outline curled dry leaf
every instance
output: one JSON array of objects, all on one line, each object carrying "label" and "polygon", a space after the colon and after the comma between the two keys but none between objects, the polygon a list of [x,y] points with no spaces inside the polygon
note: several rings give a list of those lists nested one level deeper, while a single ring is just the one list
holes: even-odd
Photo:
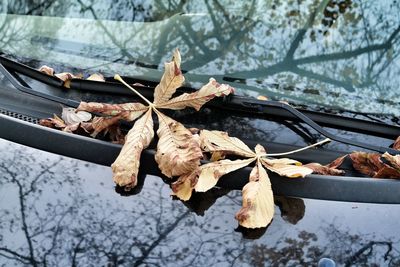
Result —
[{"label": "curled dry leaf", "polygon": [[166,108],[174,110],[178,110],[183,109],[187,107],[192,107],[198,111],[203,105],[215,97],[224,96],[228,95],[234,92],[234,89],[228,85],[222,84],[217,83],[215,79],[210,78],[209,82],[205,85],[199,90],[193,93],[185,93],[170,100],[164,103],[157,105],[158,108]]},{"label": "curled dry leaf", "polygon": [[347,155],[345,155],[336,159],[330,163],[326,165],[322,165],[318,163],[311,163],[303,165],[305,167],[309,168],[313,170],[313,173],[325,175],[332,175],[336,176],[338,175],[342,175],[346,172],[343,171],[338,169],[343,162]]},{"label": "curled dry leaf", "polygon": [[395,141],[393,145],[393,149],[400,150],[400,135]]},{"label": "curled dry leaf", "polygon": [[55,75],[54,74],[54,69],[45,65],[43,67],[42,65],[39,69],[39,71],[51,76]]},{"label": "curled dry leaf", "polygon": [[159,84],[156,86],[154,94],[154,104],[159,104],[167,102],[172,96],[176,91],[177,88],[181,87],[185,80],[180,68],[181,61],[181,57],[178,48],[174,52],[172,61],[165,63],[165,68],[164,73]]},{"label": "curled dry leaf", "polygon": [[202,130],[200,134],[201,146],[204,151],[209,152],[222,152],[225,154],[232,154],[247,157],[255,157],[256,155],[244,142],[237,138],[228,136],[227,132],[217,131]]},{"label": "curled dry leaf", "polygon": [[193,172],[200,164],[200,160],[202,157],[199,140],[191,132],[180,123],[157,111],[156,110],[159,120],[159,128],[157,132],[159,139],[157,146],[157,150],[155,158],[162,173],[168,177],[177,176]]},{"label": "curled dry leaf", "polygon": [[64,82],[64,87],[69,88],[70,88],[70,81],[73,79],[79,79],[83,78],[79,75],[75,75],[71,73],[65,72],[61,73],[55,74],[53,75],[58,78]]},{"label": "curled dry leaf", "polygon": [[385,159],[386,159],[392,168],[399,172],[399,177],[400,175],[400,155],[396,155],[394,156],[386,152],[381,156]]},{"label": "curled dry leaf", "polygon": [[379,170],[384,167],[383,163],[380,159],[381,155],[377,153],[355,152],[354,152],[349,155],[352,161],[353,165],[354,168],[358,171],[371,177],[375,177]]},{"label": "curled dry leaf", "polygon": [[55,128],[62,129],[66,127],[67,126],[65,122],[60,118],[56,115],[54,113],[53,118],[43,119],[42,118],[39,122],[40,125],[51,128]]},{"label": "curled dry leaf", "polygon": [[90,133],[92,137],[96,137],[100,132],[104,131],[108,131],[109,128],[117,123],[121,118],[120,116],[115,116],[113,117],[95,117],[91,122],[83,123],[82,122],[81,126],[86,132]]},{"label": "curled dry leaf", "polygon": [[172,182],[172,187],[173,195],[184,201],[186,201],[190,199],[192,195],[192,191],[194,187],[197,182],[198,174],[198,170],[196,170],[188,174],[181,175],[178,179],[178,180],[173,183]]},{"label": "curled dry leaf", "polygon": [[91,75],[86,79],[89,80],[103,82],[105,82],[105,79],[103,75],[98,73],[95,73]]},{"label": "curled dry leaf", "polygon": [[[371,177],[376,178],[400,178],[400,172],[391,166],[385,163],[381,159],[381,155],[377,153],[354,152],[349,155],[352,161],[353,167],[359,172]],[[391,163],[389,159],[394,156],[384,153],[386,154],[385,158]]]},{"label": "curled dry leaf", "polygon": [[113,178],[114,182],[121,186],[127,186],[132,187],[136,186],[137,182],[137,177],[139,170],[141,153],[143,149],[147,148],[154,136],[152,113],[150,108],[141,118],[137,120],[132,128],[128,133],[126,137],[124,146],[123,146],[119,155],[115,161],[112,165],[113,174]]},{"label": "curled dry leaf", "polygon": [[54,114],[53,118],[43,119],[42,118],[39,122],[39,124],[46,127],[59,129],[65,132],[67,132],[71,133],[75,131],[80,127],[81,123],[79,122],[67,124],[64,120],[60,118],[56,115]]},{"label": "curled dry leaf", "polygon": [[251,171],[249,181],[242,189],[243,201],[242,208],[237,212],[235,217],[239,222],[240,225],[247,228],[255,228],[266,227],[272,220],[274,213],[274,203],[273,194],[270,181],[267,173],[258,160],[256,165]]},{"label": "curled dry leaf", "polygon": [[264,167],[280,175],[281,176],[285,176],[291,178],[304,177],[307,175],[312,173],[314,171],[311,169],[303,166],[302,167],[300,162],[290,159],[286,158],[274,159],[264,158],[259,159],[264,166]]},{"label": "curled dry leaf", "polygon": [[64,121],[67,125],[84,122],[91,120],[92,116],[90,113],[83,111],[77,111],[76,109],[72,108],[63,108],[62,110],[62,114],[61,116]]},{"label": "curled dry leaf", "polygon": [[85,111],[97,113],[107,116],[119,116],[119,118],[129,121],[134,121],[146,111],[148,110],[148,107],[140,103],[133,103],[115,104],[111,104],[92,102],[81,102],[77,109],[79,111]]},{"label": "curled dry leaf", "polygon": [[205,192],[210,189],[214,187],[217,183],[220,177],[226,174],[245,167],[255,160],[255,158],[249,158],[251,159],[237,160],[222,160],[206,164],[199,167],[199,177],[195,186],[195,191],[200,192]]}]

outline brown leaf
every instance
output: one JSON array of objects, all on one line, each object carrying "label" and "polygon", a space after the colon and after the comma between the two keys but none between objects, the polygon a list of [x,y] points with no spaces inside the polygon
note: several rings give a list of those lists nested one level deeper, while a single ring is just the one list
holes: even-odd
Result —
[{"label": "brown leaf", "polygon": [[248,165],[256,159],[254,157],[249,159],[239,160],[224,160],[213,162],[203,165],[199,167],[199,177],[195,186],[195,191],[200,192],[205,192],[210,189],[216,185],[220,177],[226,174],[234,171],[244,167]]},{"label": "brown leaf", "polygon": [[93,138],[97,136],[100,132],[109,130],[108,129],[108,128],[116,124],[122,118],[119,116],[116,116],[112,117],[96,117],[90,122],[85,123],[81,123],[81,126],[86,132],[90,133]]},{"label": "brown leaf", "polygon": [[39,69],[39,71],[51,76],[55,75],[54,74],[54,69],[45,65],[43,67],[42,65]]},{"label": "brown leaf", "polygon": [[242,208],[237,212],[235,217],[239,222],[240,225],[247,228],[255,228],[266,227],[272,220],[274,213],[274,203],[273,194],[270,181],[267,173],[264,169],[259,160],[253,169],[250,174],[249,182],[242,189],[243,201]]},{"label": "brown leaf", "polygon": [[390,166],[391,167],[397,171],[399,172],[398,176],[400,177],[400,155],[394,155],[396,156],[390,155],[390,154],[386,152],[381,156],[387,160]]},{"label": "brown leaf", "polygon": [[255,157],[256,155],[244,142],[237,138],[233,137],[229,137],[227,133],[220,131],[216,131],[202,130],[200,134],[201,146],[204,151],[209,152],[222,152],[226,154],[233,154],[246,157]]},{"label": "brown leaf", "polygon": [[66,127],[66,123],[60,118],[56,115],[54,113],[53,118],[43,119],[42,118],[39,122],[40,125],[51,128],[57,128],[62,129]]},{"label": "brown leaf", "polygon": [[314,171],[311,169],[303,166],[302,167],[300,162],[290,159],[286,158],[274,159],[264,158],[259,159],[264,166],[264,167],[280,175],[281,176],[285,176],[291,178],[304,177],[307,175],[312,173]]},{"label": "brown leaf", "polygon": [[393,145],[393,149],[400,150],[400,135],[395,141]]},{"label": "brown leaf", "polygon": [[353,167],[358,171],[362,173],[371,177],[375,177],[375,176],[379,171],[380,170],[385,167],[384,163],[380,160],[381,155],[377,153],[355,152],[354,152],[349,155],[352,161]]},{"label": "brown leaf", "polygon": [[347,155],[338,158],[326,165],[322,165],[318,163],[311,163],[303,165],[305,167],[312,169],[314,174],[315,173],[325,175],[332,175],[336,176],[339,175],[343,175],[345,172],[342,170],[337,169],[343,162]]},{"label": "brown leaf", "polygon": [[181,57],[178,49],[176,49],[173,56],[172,61],[165,63],[165,68],[164,73],[159,84],[156,86],[154,94],[154,104],[159,104],[167,102],[172,96],[176,91],[177,88],[181,87],[184,81],[185,80],[180,68],[181,61]]},{"label": "brown leaf", "polygon": [[89,80],[103,82],[105,82],[105,79],[103,75],[98,73],[95,73],[91,75],[86,79]]},{"label": "brown leaf", "polygon": [[178,110],[183,109],[187,107],[192,107],[198,111],[203,105],[215,97],[218,97],[224,95],[228,95],[234,92],[233,88],[226,84],[222,84],[217,83],[215,79],[211,78],[208,84],[204,85],[201,89],[193,93],[185,93],[174,98],[164,103],[157,105],[158,108],[165,108],[174,110]]},{"label": "brown leaf", "polygon": [[75,131],[79,128],[81,123],[77,122],[79,123],[70,124],[66,126],[66,127],[61,130],[65,132],[71,133]]},{"label": "brown leaf", "polygon": [[97,113],[108,116],[118,116],[122,119],[129,121],[133,121],[139,117],[145,112],[147,111],[149,107],[144,105],[140,103],[133,103],[115,104],[111,104],[92,102],[81,102],[77,109],[79,111],[85,111],[90,112]]},{"label": "brown leaf", "polygon": [[190,173],[196,169],[200,164],[200,160],[202,157],[199,140],[197,135],[194,135],[180,123],[157,111],[156,110],[159,120],[159,128],[157,132],[159,139],[157,146],[157,150],[155,158],[162,173],[168,177],[179,176],[183,174]]},{"label": "brown leaf", "polygon": [[141,118],[137,120],[132,128],[128,133],[125,140],[125,144],[122,148],[120,154],[112,165],[113,177],[114,182],[121,186],[125,186],[134,187],[137,183],[137,177],[139,169],[140,161],[140,156],[143,149],[147,148],[154,136],[153,123],[151,109],[149,109]]},{"label": "brown leaf", "polygon": [[84,122],[91,120],[92,116],[90,113],[83,111],[77,111],[76,109],[72,108],[63,108],[61,117],[67,125],[69,125]]}]

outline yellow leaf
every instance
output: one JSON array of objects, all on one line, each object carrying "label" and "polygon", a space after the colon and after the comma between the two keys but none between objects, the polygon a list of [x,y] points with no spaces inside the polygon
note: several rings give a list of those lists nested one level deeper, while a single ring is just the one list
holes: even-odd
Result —
[{"label": "yellow leaf", "polygon": [[180,176],[176,182],[172,183],[172,187],[173,195],[184,201],[186,201],[190,199],[192,195],[192,192],[197,181],[198,173],[197,169],[191,173]]},{"label": "yellow leaf", "polygon": [[274,213],[274,203],[273,194],[270,181],[267,173],[259,161],[253,169],[250,174],[249,182],[242,189],[243,201],[242,208],[237,212],[235,217],[239,222],[240,225],[247,228],[255,228],[266,227],[272,220]]},{"label": "yellow leaf", "polygon": [[164,103],[157,105],[157,108],[165,108],[174,110],[178,110],[183,109],[187,107],[192,107],[198,111],[205,103],[209,101],[215,97],[218,97],[224,95],[228,95],[235,90],[227,84],[222,84],[217,83],[215,79],[211,78],[208,84],[204,85],[201,89],[193,93],[185,93],[170,100]]},{"label": "yellow leaf", "polygon": [[120,118],[129,121],[133,121],[142,115],[149,107],[144,105],[140,103],[131,103],[115,104],[111,104],[92,102],[85,102],[81,101],[76,111],[86,111],[90,112],[97,113],[108,116],[120,116]]},{"label": "yellow leaf", "polygon": [[157,146],[157,150],[155,158],[162,173],[168,177],[177,176],[194,171],[200,164],[200,160],[202,157],[198,136],[191,133],[191,131],[186,128],[180,123],[172,119],[158,111],[156,111],[159,119],[159,128],[157,132],[159,139]]},{"label": "yellow leaf", "polygon": [[265,168],[266,168],[274,172],[279,174],[281,176],[285,176],[291,178],[304,177],[307,175],[312,173],[314,171],[311,169],[306,167],[300,166],[301,164],[300,162],[290,159],[286,158],[276,159],[272,159],[262,158],[260,159]]},{"label": "yellow leaf", "polygon": [[224,160],[213,162],[203,165],[199,167],[200,172],[199,177],[195,186],[195,191],[200,192],[205,192],[210,189],[216,185],[220,177],[226,174],[244,167],[248,165],[256,159],[251,157],[250,159],[240,160]]},{"label": "yellow leaf", "polygon": [[159,104],[167,102],[172,96],[176,91],[177,88],[181,87],[184,81],[185,80],[180,68],[181,61],[181,57],[178,49],[175,49],[172,61],[165,63],[165,68],[164,73],[159,84],[156,86],[154,94],[154,104]]},{"label": "yellow leaf", "polygon": [[134,187],[137,183],[137,177],[139,169],[140,161],[140,156],[143,149],[147,148],[154,136],[152,114],[150,108],[144,115],[144,116],[137,120],[132,128],[128,133],[125,140],[125,144],[122,148],[120,154],[112,165],[113,177],[114,182],[121,186],[127,186]]},{"label": "yellow leaf", "polygon": [[201,146],[205,152],[223,152],[226,154],[233,154],[242,156],[247,157],[255,157],[256,155],[246,144],[239,139],[234,137],[229,137],[227,133],[220,131],[216,131],[202,130],[200,134]]}]

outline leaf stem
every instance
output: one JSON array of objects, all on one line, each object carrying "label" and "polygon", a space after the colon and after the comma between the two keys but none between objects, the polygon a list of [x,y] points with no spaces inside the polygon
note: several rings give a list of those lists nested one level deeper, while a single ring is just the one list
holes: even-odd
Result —
[{"label": "leaf stem", "polygon": [[115,73],[114,79],[120,81],[122,83],[136,94],[140,97],[152,108],[153,108],[154,104],[152,103],[146,98],[135,89],[129,85],[129,84],[124,81],[120,75],[116,74]]},{"label": "leaf stem", "polygon": [[323,140],[308,146],[298,149],[286,152],[280,153],[275,153],[267,154],[269,153],[263,154],[262,154],[258,157],[266,157],[271,156],[269,157],[278,156],[283,156],[299,152],[313,147],[321,145],[327,143],[331,141],[331,139],[327,138]]}]

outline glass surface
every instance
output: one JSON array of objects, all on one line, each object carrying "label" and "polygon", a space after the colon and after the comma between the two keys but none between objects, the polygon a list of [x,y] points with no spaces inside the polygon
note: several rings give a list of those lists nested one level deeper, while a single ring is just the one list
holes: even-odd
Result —
[{"label": "glass surface", "polygon": [[371,266],[400,266],[400,231],[398,225],[400,218],[400,205],[377,205],[276,197],[275,217],[269,227],[255,231],[239,232],[234,215],[241,207],[241,192],[215,188],[208,193],[196,195],[191,202],[183,203],[170,197],[171,189],[159,177],[147,176],[140,192],[131,196],[122,196],[115,192],[110,168],[67,158],[19,145],[0,139],[0,266],[242,266],[315,266],[319,259],[326,257],[333,259],[338,265]]},{"label": "glass surface", "polygon": [[186,72],[187,81],[197,87],[213,75],[217,80],[228,82],[239,89],[237,93],[249,95],[266,95],[273,99],[284,99],[317,107],[326,106],[360,112],[400,115],[398,104],[400,100],[400,63],[399,59],[400,5],[399,1],[353,1],[349,0],[329,1],[233,1],[229,0],[213,1],[106,1],[81,0],[55,1],[44,0],[28,1],[9,1],[0,3],[0,51],[8,55],[37,67],[44,63],[57,66],[56,71],[74,70],[86,73],[99,72],[109,75],[116,73],[156,80],[161,76],[163,63],[171,57],[171,51],[177,47],[181,50],[183,61],[182,67]]}]

